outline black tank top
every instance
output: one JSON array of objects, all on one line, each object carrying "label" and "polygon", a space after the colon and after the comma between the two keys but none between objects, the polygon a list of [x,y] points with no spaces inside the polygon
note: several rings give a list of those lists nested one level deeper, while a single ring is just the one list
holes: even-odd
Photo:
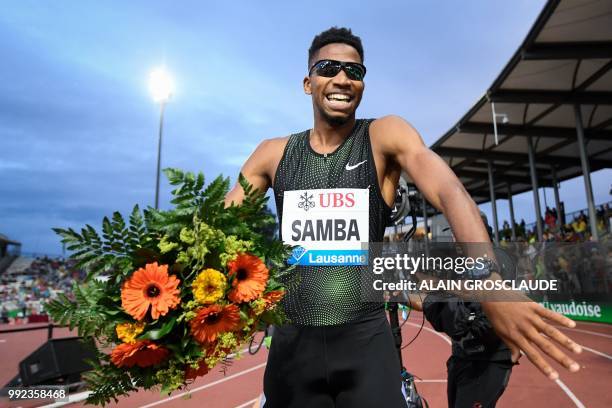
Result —
[{"label": "black tank top", "polygon": [[[282,226],[283,214],[284,191],[315,189],[356,188],[369,190],[369,242],[382,242],[385,228],[389,219],[391,210],[383,199],[379,185],[369,137],[369,126],[373,119],[366,120],[360,119],[356,123],[351,133],[333,153],[319,154],[312,149],[309,139],[310,131],[304,131],[290,136],[282,158],[277,169],[273,186],[279,222]],[[296,266],[291,273],[299,274],[296,285],[290,286],[282,302],[285,312],[293,324],[317,326],[335,325],[355,321],[382,310],[382,303],[366,302],[360,292],[364,274],[367,274],[367,266]]]}]

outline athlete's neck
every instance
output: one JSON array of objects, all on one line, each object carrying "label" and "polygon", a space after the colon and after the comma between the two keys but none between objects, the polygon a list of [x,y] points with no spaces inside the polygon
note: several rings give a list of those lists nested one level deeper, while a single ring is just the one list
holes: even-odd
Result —
[{"label": "athlete's neck", "polygon": [[312,149],[321,154],[330,153],[334,151],[351,133],[355,125],[356,120],[354,116],[346,122],[341,124],[333,124],[324,119],[315,117],[314,126],[310,134],[310,144]]}]

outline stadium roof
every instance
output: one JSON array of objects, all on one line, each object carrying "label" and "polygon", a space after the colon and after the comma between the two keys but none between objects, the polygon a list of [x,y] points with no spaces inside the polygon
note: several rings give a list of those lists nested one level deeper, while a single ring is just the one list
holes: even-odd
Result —
[{"label": "stadium roof", "polygon": [[22,245],[19,242],[11,240],[5,235],[4,234],[0,234],[0,242],[8,244],[18,245]]},{"label": "stadium roof", "polygon": [[[445,134],[431,146],[453,169],[477,203],[489,202],[488,162],[493,163],[496,198],[507,198],[508,182],[514,195],[532,189],[529,166],[527,141],[530,137],[534,147],[538,186],[553,186],[552,168],[555,168],[557,180],[561,181],[583,175],[577,138],[575,105],[581,113],[587,153],[591,171],[612,167],[612,0],[552,0],[547,3],[522,44],[491,86],[475,105]],[[495,108],[498,144],[494,141],[493,109]]]}]

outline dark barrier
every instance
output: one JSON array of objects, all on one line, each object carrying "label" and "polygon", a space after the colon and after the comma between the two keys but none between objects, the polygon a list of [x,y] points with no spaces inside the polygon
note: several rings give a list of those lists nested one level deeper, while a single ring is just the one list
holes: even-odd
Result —
[{"label": "dark barrier", "polygon": [[74,382],[78,381],[81,373],[87,371],[92,367],[84,361],[89,360],[95,360],[96,356],[93,341],[84,342],[83,338],[75,337],[70,338],[52,339],[48,341],[20,362],[19,367],[19,375],[24,386],[43,384],[59,380],[66,383]]}]

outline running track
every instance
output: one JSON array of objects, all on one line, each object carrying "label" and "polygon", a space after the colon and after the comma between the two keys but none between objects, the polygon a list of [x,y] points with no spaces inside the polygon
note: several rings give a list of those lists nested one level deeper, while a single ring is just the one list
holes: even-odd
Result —
[{"label": "running track", "polygon": [[[581,371],[572,374],[557,366],[561,376],[560,381],[554,382],[546,379],[523,357],[521,365],[515,367],[507,390],[498,404],[499,408],[526,407],[591,407],[595,408],[612,407],[612,396],[609,390],[612,377],[612,326],[593,323],[578,322],[576,329],[561,329],[585,347],[583,353],[575,357],[582,367]],[[191,397],[177,392],[168,397],[155,392],[138,392],[111,405],[121,407],[149,407],[172,408],[176,407],[221,408],[251,407],[261,391],[267,353],[264,347],[257,355],[252,356],[247,353],[230,367],[225,376],[217,370],[191,384]],[[432,408],[445,407],[446,368],[445,362],[450,353],[450,342],[444,335],[437,333],[426,323],[422,332],[412,344],[403,350],[404,363],[410,371],[421,379],[417,384],[419,391],[427,400]],[[15,374],[18,362],[46,340],[46,330],[0,335],[0,381],[4,384]],[[402,329],[404,345],[415,336],[421,323],[421,315],[414,312]],[[10,403],[6,400],[0,400],[0,407],[25,407],[41,406],[49,403]],[[56,330],[56,337],[63,337],[72,335],[66,329]],[[82,406],[81,402],[71,405],[71,407]]]}]

